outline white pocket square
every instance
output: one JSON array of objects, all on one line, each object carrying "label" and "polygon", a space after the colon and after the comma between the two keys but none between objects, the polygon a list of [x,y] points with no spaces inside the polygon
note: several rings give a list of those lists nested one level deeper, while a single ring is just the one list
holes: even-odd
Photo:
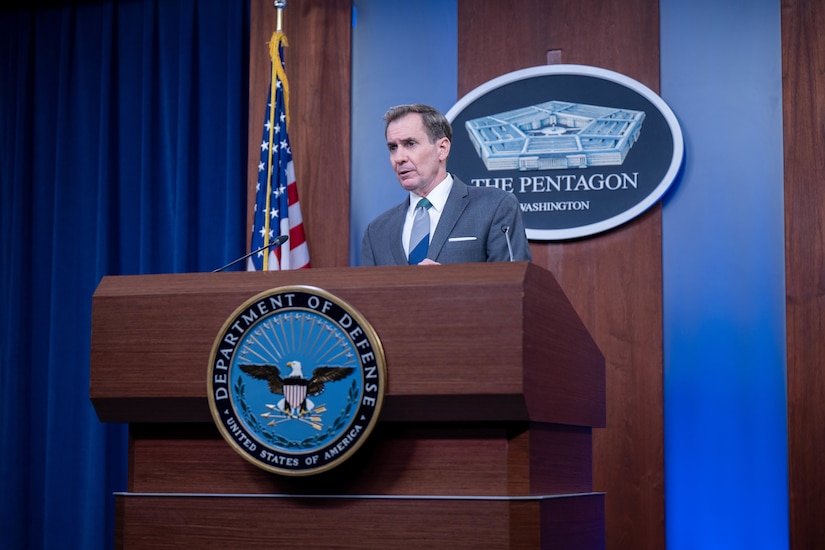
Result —
[{"label": "white pocket square", "polygon": [[468,241],[477,240],[477,237],[473,236],[468,236],[466,237],[453,237],[448,239],[448,242],[455,242]]}]

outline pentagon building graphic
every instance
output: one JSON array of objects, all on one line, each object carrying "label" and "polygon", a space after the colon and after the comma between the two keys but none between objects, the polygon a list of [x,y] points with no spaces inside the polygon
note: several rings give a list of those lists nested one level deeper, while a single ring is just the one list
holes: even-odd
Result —
[{"label": "pentagon building graphic", "polygon": [[580,168],[592,166],[621,165],[630,149],[638,139],[646,113],[639,111],[557,101],[543,103],[467,121],[465,125],[477,153],[489,170],[538,170]]}]

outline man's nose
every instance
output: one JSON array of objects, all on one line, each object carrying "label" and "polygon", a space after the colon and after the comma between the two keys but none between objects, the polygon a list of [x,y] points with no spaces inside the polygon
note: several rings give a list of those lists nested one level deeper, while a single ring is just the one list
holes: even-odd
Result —
[{"label": "man's nose", "polygon": [[401,148],[397,148],[390,154],[392,165],[398,165],[402,164],[406,159],[407,161],[407,156],[405,152]]}]

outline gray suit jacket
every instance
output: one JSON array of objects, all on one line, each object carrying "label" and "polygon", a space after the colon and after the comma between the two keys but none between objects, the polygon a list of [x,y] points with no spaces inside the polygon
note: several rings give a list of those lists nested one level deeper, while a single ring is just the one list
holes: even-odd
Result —
[{"label": "gray suit jacket", "polygon": [[[453,175],[453,185],[435,231],[432,236],[427,257],[442,264],[451,263],[505,261],[511,260],[503,227],[508,227],[514,261],[530,261],[531,255],[518,201],[511,193],[495,188],[470,187]],[[392,265],[407,265],[407,260],[402,243],[402,232],[409,201],[409,196],[405,201],[380,215],[368,225],[362,241],[361,266]]]}]

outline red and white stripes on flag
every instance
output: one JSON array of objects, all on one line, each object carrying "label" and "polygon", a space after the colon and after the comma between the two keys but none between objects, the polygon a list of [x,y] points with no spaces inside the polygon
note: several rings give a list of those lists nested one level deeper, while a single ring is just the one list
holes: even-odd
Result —
[{"label": "red and white stripes on flag", "polygon": [[269,44],[272,69],[261,147],[261,155],[259,164],[253,224],[251,231],[250,251],[257,250],[268,245],[279,235],[288,235],[289,239],[279,247],[270,248],[250,257],[247,264],[248,271],[297,269],[310,267],[310,260],[303,226],[292,154],[287,130],[289,119],[288,107],[289,89],[283,63],[283,48],[288,45],[285,34],[275,31]]}]

